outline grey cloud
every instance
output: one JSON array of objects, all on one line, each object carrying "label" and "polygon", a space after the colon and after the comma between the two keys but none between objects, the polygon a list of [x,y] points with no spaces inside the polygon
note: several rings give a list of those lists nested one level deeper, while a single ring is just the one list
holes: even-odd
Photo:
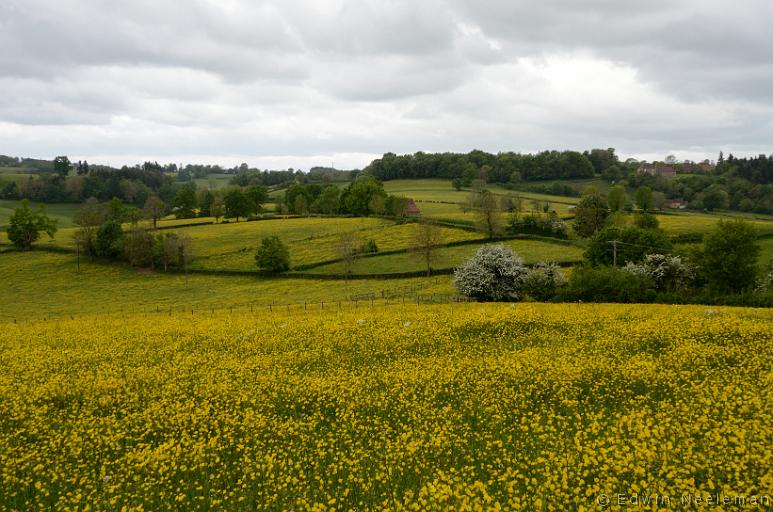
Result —
[{"label": "grey cloud", "polygon": [[[150,0],[4,0],[0,5],[0,141],[3,148],[72,145],[81,153],[228,154],[312,155],[351,152],[368,154],[386,151],[575,148],[609,144],[634,153],[704,147],[713,154],[724,142],[747,148],[761,147],[773,140],[770,118],[773,101],[773,37],[767,29],[773,14],[773,4],[765,0],[654,0],[638,2],[615,0],[421,0],[192,0],[173,2]],[[49,128],[67,124],[67,137],[61,137]]]}]

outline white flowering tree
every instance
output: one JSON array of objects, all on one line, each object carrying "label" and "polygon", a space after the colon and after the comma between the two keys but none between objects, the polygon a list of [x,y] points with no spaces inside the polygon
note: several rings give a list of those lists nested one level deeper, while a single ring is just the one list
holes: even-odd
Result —
[{"label": "white flowering tree", "polygon": [[768,269],[758,281],[757,287],[757,291],[764,292],[771,290],[773,290],[773,260],[771,260]]},{"label": "white flowering tree", "polygon": [[629,262],[624,269],[635,274],[648,276],[655,283],[657,290],[668,291],[673,291],[688,286],[695,277],[695,270],[690,264],[678,256],[671,256],[660,254],[651,254],[646,256],[641,263],[636,264]]},{"label": "white flowering tree", "polygon": [[554,296],[557,289],[567,283],[567,279],[558,264],[554,262],[540,262],[529,269],[524,283],[523,289],[528,295],[537,300],[542,301],[548,300]]},{"label": "white flowering tree", "polygon": [[518,300],[525,280],[529,270],[523,265],[521,258],[510,249],[501,245],[488,245],[483,247],[469,260],[454,272],[454,284],[458,291],[466,296],[488,301],[511,301]]}]

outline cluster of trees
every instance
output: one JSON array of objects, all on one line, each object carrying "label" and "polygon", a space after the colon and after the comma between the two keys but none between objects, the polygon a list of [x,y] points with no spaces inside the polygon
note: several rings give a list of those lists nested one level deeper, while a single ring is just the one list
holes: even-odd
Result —
[{"label": "cluster of trees", "polygon": [[[228,187],[214,192],[208,189],[196,190],[195,184],[189,184],[178,188],[174,196],[168,201],[157,195],[152,195],[147,198],[141,208],[125,203],[118,198],[113,198],[108,203],[112,205],[120,205],[126,222],[135,222],[143,218],[151,220],[155,230],[158,221],[171,213],[178,219],[201,217],[214,217],[217,223],[222,218],[235,218],[237,222],[241,219],[263,211],[263,206],[269,199],[268,189],[259,186],[241,187]],[[97,198],[91,198],[85,202],[99,202]]]},{"label": "cluster of trees", "polygon": [[360,216],[383,215],[398,218],[403,217],[405,206],[405,199],[400,197],[387,194],[382,183],[378,180],[371,176],[360,176],[343,189],[335,185],[305,184],[294,184],[287,189],[284,196],[283,205],[291,213],[303,215],[311,213],[332,215],[337,214]]},{"label": "cluster of trees", "polygon": [[0,167],[10,167],[22,169],[26,171],[36,173],[49,172],[53,172],[53,161],[48,160],[14,157],[4,155],[0,155]]},{"label": "cluster of trees", "polygon": [[323,184],[337,182],[345,182],[352,181],[359,175],[359,171],[340,170],[328,167],[313,167],[306,173],[291,168],[287,170],[260,170],[248,167],[247,164],[242,164],[238,169],[234,169],[228,172],[236,175],[231,179],[232,184],[241,186],[260,185],[271,187],[284,186],[296,183],[302,184],[309,183],[318,183]]},{"label": "cluster of trees", "polygon": [[594,165],[589,157],[590,153],[585,154],[572,151],[546,151],[534,155],[509,152],[494,154],[476,150],[466,154],[454,153],[439,153],[435,154],[419,152],[412,155],[396,155],[388,152],[381,158],[375,160],[362,171],[383,181],[401,179],[440,178],[456,180],[459,185],[467,187],[482,174],[489,182],[502,183],[537,180],[589,178],[594,176]]},{"label": "cluster of trees", "polygon": [[514,215],[510,218],[507,229],[508,233],[513,234],[528,234],[563,239],[569,238],[567,224],[559,218],[555,212],[549,212],[547,216],[538,214]]},{"label": "cluster of trees", "polygon": [[[101,203],[92,197],[82,205],[73,219],[78,227],[74,236],[78,252],[93,258],[114,259],[122,259],[135,266],[163,267],[166,271],[170,265],[187,269],[187,264],[192,256],[192,243],[189,237],[172,233],[161,234],[137,225],[143,214],[138,209],[124,204],[117,199]],[[42,206],[35,210],[30,209],[28,200],[23,200],[21,206],[15,210],[9,221],[7,232],[10,241],[20,250],[29,250],[40,237],[41,232],[53,237],[57,230],[57,222],[46,215],[45,210]],[[131,226],[127,229],[123,229],[126,224]]]},{"label": "cluster of trees", "polygon": [[657,226],[657,219],[648,212],[661,209],[665,200],[662,193],[655,192],[648,186],[641,186],[636,190],[632,202],[624,185],[617,185],[610,188],[606,196],[602,194],[594,187],[588,187],[584,192],[575,209],[574,230],[580,237],[590,237],[608,225],[616,225],[626,220],[625,212],[635,212],[633,218],[634,224],[645,227]]},{"label": "cluster of trees", "polygon": [[593,237],[585,254],[585,264],[575,270],[569,280],[565,279],[556,264],[542,263],[528,270],[511,250],[501,246],[486,246],[456,271],[454,281],[458,290],[468,296],[484,300],[519,300],[525,295],[537,300],[610,302],[688,302],[711,303],[727,301],[758,305],[773,305],[773,262],[761,276],[756,262],[760,251],[754,226],[742,220],[726,221],[722,220],[704,239],[701,245],[689,251],[677,254],[665,233],[654,227],[607,227]]},{"label": "cluster of trees", "polygon": [[49,218],[42,206],[35,210],[30,209],[29,200],[23,200],[21,206],[16,209],[9,220],[9,224],[6,231],[9,241],[17,248],[23,250],[30,250],[33,243],[39,239],[41,233],[46,233],[49,237],[53,238],[57,230],[57,220]]},{"label": "cluster of trees", "polygon": [[[133,266],[161,267],[166,271],[170,265],[187,269],[187,264],[192,257],[192,240],[186,235],[179,235],[175,233],[159,233],[155,228],[147,229],[137,223],[144,216],[156,220],[161,201],[154,197],[149,199],[143,212],[135,208],[124,204],[117,199],[101,203],[92,197],[82,205],[74,219],[78,228],[75,234],[75,239],[79,250],[93,259],[124,260]],[[127,223],[131,227],[123,229]]]},{"label": "cluster of trees", "polygon": [[549,300],[556,291],[566,283],[566,278],[555,263],[542,262],[531,268],[526,267],[521,258],[509,248],[502,245],[487,245],[478,250],[476,254],[455,271],[453,281],[458,291],[467,296],[483,301],[516,301],[528,296],[538,300]]},{"label": "cluster of trees", "polygon": [[298,170],[262,170],[249,168],[246,163],[228,170],[216,165],[178,165],[173,163],[162,165],[157,162],[146,162],[140,165],[117,168],[99,165],[91,165],[87,162],[71,162],[67,156],[60,156],[50,161],[0,156],[0,166],[16,167],[35,174],[21,181],[15,180],[0,181],[0,199],[18,199],[25,198],[39,202],[69,202],[80,203],[91,197],[103,200],[118,198],[126,203],[141,206],[152,195],[158,196],[167,204],[173,204],[180,189],[189,188],[196,190],[194,179],[203,179],[214,173],[234,175],[231,181],[232,185],[245,188],[282,186],[294,183],[339,181],[351,179],[355,172],[317,167],[308,174]]},{"label": "cluster of trees", "polygon": [[389,153],[371,163],[363,172],[382,180],[430,178],[451,179],[456,188],[468,187],[483,174],[488,181],[534,192],[568,196],[579,195],[574,185],[554,181],[548,184],[532,183],[541,180],[560,180],[589,178],[597,176],[627,189],[648,186],[656,195],[657,207],[662,207],[666,199],[683,199],[689,202],[689,208],[697,210],[712,210],[727,209],[763,213],[773,213],[773,156],[762,155],[752,158],[721,157],[715,169],[709,170],[691,162],[677,163],[673,156],[655,164],[672,166],[679,173],[675,178],[638,173],[641,163],[633,158],[620,162],[614,148],[588,150],[582,153],[570,151],[547,151],[533,155],[507,152],[492,154],[476,150],[466,154],[451,153],[400,155]]},{"label": "cluster of trees", "polygon": [[724,209],[760,213],[773,213],[773,156],[762,155],[752,158],[736,158],[731,154],[726,158],[721,154],[714,170],[705,170],[691,163],[668,163],[678,171],[676,177],[665,177],[638,173],[640,163],[635,160],[630,160],[625,163],[617,163],[601,172],[602,177],[614,183],[633,188],[647,186],[667,199],[682,199],[688,202],[688,208],[695,210],[720,210]]},{"label": "cluster of trees", "polygon": [[667,238],[655,230],[632,227],[622,231],[608,228],[597,235],[586,253],[586,265],[575,272],[565,293],[560,296],[562,300],[645,302],[655,301],[670,302],[722,302],[726,297],[747,294],[749,303],[754,304],[770,302],[771,285],[759,273],[757,262],[760,251],[754,226],[741,220],[719,222],[716,228],[706,236],[700,246],[680,254],[672,249]]},{"label": "cluster of trees", "polygon": [[149,163],[139,166],[116,169],[104,166],[90,165],[86,162],[71,163],[67,157],[57,157],[52,163],[51,172],[30,177],[19,182],[11,181],[0,183],[0,198],[9,199],[17,199],[24,198],[39,202],[71,202],[80,203],[91,197],[101,200],[108,200],[115,197],[129,204],[142,205],[150,195],[157,195],[170,204],[183,184],[179,183],[160,166]]}]

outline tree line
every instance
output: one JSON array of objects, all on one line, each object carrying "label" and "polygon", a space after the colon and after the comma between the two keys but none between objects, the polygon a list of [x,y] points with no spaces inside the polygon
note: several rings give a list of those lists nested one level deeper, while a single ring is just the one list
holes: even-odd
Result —
[{"label": "tree line", "polygon": [[418,153],[397,156],[393,153],[385,153],[382,158],[375,160],[364,169],[363,173],[371,175],[380,180],[441,178],[458,181],[461,186],[467,187],[484,172],[488,181],[495,183],[504,183],[537,180],[590,178],[594,176],[595,168],[588,154],[572,151],[545,151],[535,155],[507,152],[495,154],[474,150],[467,154],[457,153]]},{"label": "tree line", "polygon": [[302,215],[310,213],[332,215],[336,214],[358,216],[368,216],[373,215],[400,218],[405,214],[405,198],[387,194],[384,187],[383,183],[372,176],[362,175],[343,188],[335,185],[323,185],[314,183],[302,184],[293,184],[285,191],[281,204],[282,208],[291,213]]}]

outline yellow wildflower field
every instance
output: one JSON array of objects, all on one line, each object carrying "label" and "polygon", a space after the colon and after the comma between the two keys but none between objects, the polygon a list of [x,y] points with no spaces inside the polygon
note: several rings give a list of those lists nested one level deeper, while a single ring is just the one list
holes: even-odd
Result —
[{"label": "yellow wildflower field", "polygon": [[595,510],[623,510],[618,496],[661,499],[644,509],[702,509],[681,501],[718,497],[744,501],[737,509],[760,510],[758,503],[773,492],[773,313],[767,310],[641,305],[458,304],[437,306],[396,306],[296,313],[141,315],[119,318],[98,317],[0,325],[0,508],[7,510]]}]

